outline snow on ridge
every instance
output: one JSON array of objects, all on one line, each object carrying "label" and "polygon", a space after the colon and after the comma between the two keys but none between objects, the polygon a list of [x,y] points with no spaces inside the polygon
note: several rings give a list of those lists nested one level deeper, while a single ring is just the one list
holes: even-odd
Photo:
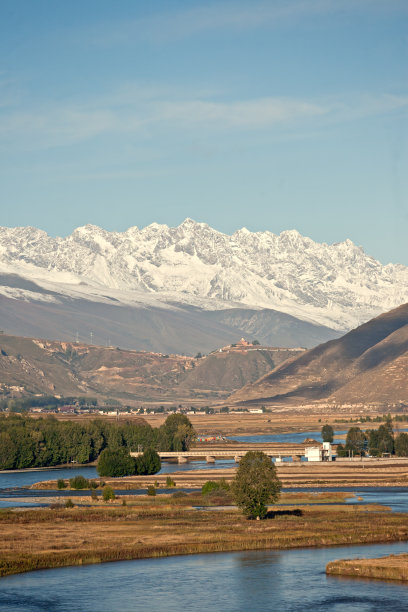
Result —
[{"label": "snow on ridge", "polygon": [[408,301],[408,267],[391,264],[384,266],[349,240],[334,244],[318,243],[294,230],[286,230],[277,235],[269,231],[254,233],[243,227],[230,235],[212,229],[209,225],[188,218],[177,227],[153,223],[141,229],[134,225],[123,232],[111,232],[90,224],[75,229],[69,236],[53,238],[37,228],[0,228],[0,268],[3,272],[16,274],[43,284],[50,283],[64,295],[79,291],[96,299],[104,292],[113,293],[122,303],[137,302],[178,302],[208,309],[236,306],[259,308],[270,308],[337,329],[349,329],[378,314]]}]

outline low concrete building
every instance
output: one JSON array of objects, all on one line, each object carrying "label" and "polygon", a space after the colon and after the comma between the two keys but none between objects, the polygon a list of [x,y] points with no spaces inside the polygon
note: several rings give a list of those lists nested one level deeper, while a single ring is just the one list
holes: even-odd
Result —
[{"label": "low concrete building", "polygon": [[309,462],[315,461],[319,462],[324,461],[333,461],[332,452],[332,447],[330,442],[323,442],[323,446],[313,446],[305,448],[305,456]]}]

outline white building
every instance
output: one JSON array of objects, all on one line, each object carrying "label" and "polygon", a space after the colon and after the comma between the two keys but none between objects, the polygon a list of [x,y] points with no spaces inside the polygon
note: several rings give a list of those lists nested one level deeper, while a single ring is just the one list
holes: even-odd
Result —
[{"label": "white building", "polygon": [[323,442],[322,446],[305,447],[305,456],[309,462],[316,461],[320,462],[323,461],[332,461],[332,447],[330,442]]}]

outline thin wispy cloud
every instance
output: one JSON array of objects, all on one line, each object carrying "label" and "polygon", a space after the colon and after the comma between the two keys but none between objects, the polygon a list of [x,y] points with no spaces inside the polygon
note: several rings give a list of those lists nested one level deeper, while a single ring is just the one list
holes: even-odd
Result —
[{"label": "thin wispy cloud", "polygon": [[191,98],[160,97],[159,89],[154,90],[154,97],[149,97],[144,89],[137,97],[136,88],[131,97],[126,93],[123,98],[118,94],[109,96],[116,103],[103,106],[104,96],[85,101],[83,105],[59,106],[50,106],[23,111],[5,112],[0,113],[0,139],[4,149],[10,147],[15,150],[39,150],[72,145],[106,135],[120,138],[147,130],[151,134],[164,134],[187,129],[198,136],[213,131],[219,133],[267,130],[285,130],[291,134],[308,127],[324,126],[381,114],[408,110],[408,96],[384,95],[380,96],[364,95],[349,96],[347,100],[326,99],[318,101],[290,98],[261,98],[244,100],[226,101]]},{"label": "thin wispy cloud", "polygon": [[132,44],[141,40],[156,43],[164,43],[168,41],[186,38],[202,33],[220,30],[235,31],[235,32],[293,24],[298,24],[300,20],[322,16],[342,15],[363,10],[369,11],[386,10],[408,11],[407,3],[402,0],[269,0],[260,2],[214,2],[204,5],[177,11],[169,11],[138,19],[105,23],[101,23],[86,31],[86,42],[104,46],[123,44]]}]

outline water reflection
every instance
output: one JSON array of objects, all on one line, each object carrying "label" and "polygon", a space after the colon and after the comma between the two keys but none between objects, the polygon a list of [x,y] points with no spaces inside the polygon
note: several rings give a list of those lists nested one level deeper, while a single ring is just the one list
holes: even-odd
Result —
[{"label": "water reflection", "polygon": [[406,543],[391,544],[284,551],[261,551],[213,554],[124,562],[42,571],[0,579],[0,610],[7,610],[35,612],[42,610],[62,612],[80,609],[84,612],[104,611],[166,610],[244,612],[272,611],[297,612],[302,610],[333,611],[353,610],[375,612],[379,610],[402,612],[408,610],[408,586],[399,583],[373,582],[346,579],[326,578],[325,567],[328,562],[337,558],[372,557],[407,551]]}]

